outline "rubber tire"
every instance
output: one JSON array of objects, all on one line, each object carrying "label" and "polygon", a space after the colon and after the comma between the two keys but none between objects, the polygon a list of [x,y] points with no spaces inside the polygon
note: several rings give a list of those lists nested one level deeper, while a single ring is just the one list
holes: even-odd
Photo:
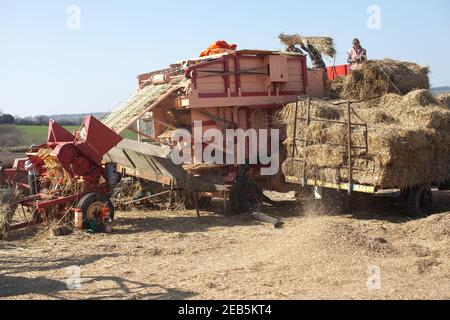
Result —
[{"label": "rubber tire", "polygon": [[83,215],[83,227],[86,228],[88,227],[87,221],[88,215],[88,210],[91,205],[96,202],[102,202],[103,204],[108,206],[110,210],[111,220],[114,221],[115,210],[113,205],[110,199],[106,196],[99,193],[89,193],[91,194],[87,194],[82,198],[81,198],[78,205],[79,207],[82,211]]},{"label": "rubber tire", "polygon": [[423,218],[428,216],[430,212],[430,207],[432,203],[432,192],[430,187],[425,185],[420,186],[411,188],[408,197],[408,202],[407,206],[408,210],[409,217],[419,218]]}]

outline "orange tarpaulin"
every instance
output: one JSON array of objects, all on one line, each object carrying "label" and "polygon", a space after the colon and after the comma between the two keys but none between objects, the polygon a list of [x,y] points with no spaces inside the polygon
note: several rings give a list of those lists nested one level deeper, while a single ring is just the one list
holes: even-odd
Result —
[{"label": "orange tarpaulin", "polygon": [[238,48],[236,44],[229,44],[225,41],[221,40],[223,41],[217,41],[212,44],[205,50],[200,54],[200,57],[204,57],[216,54],[224,53],[230,51],[234,51]]}]

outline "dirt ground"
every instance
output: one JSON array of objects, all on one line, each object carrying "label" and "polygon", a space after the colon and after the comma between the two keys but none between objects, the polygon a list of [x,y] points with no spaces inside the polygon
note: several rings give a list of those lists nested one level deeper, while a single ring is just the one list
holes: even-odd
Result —
[{"label": "dirt ground", "polygon": [[[337,214],[332,207],[327,207],[314,200],[306,200],[295,208],[270,208],[267,212],[284,220],[284,228],[278,229],[254,221],[248,216],[233,217],[206,212],[199,218],[192,212],[117,212],[114,235],[79,233],[64,237],[54,237],[42,230],[37,237],[35,233],[14,233],[11,240],[0,244],[0,299],[450,299],[450,193],[435,194],[437,199],[436,214],[425,219],[411,220],[405,216],[403,206],[386,199],[375,199],[360,201],[353,214]],[[74,273],[67,267],[80,266],[81,280],[80,289],[68,290],[67,280]],[[374,270],[379,270],[380,287],[368,287],[368,281]]]}]

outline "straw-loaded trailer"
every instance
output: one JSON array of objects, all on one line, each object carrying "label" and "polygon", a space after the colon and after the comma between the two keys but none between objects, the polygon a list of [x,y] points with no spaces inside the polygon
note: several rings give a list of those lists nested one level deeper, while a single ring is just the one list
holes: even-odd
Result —
[{"label": "straw-loaded trailer", "polygon": [[[339,75],[348,75],[348,67],[344,66],[321,69],[308,69],[304,54],[257,50],[229,50],[222,53],[178,62],[167,68],[138,76],[138,90],[112,112],[101,118],[102,125],[92,118],[87,119],[75,136],[51,122],[48,143],[29,152],[27,157],[46,174],[35,178],[45,182],[47,188],[54,186],[53,195],[38,193],[12,204],[26,206],[33,215],[33,220],[20,223],[8,229],[19,228],[64,216],[68,212],[81,213],[81,226],[95,228],[92,224],[103,224],[102,212],[114,215],[109,198],[116,182],[116,169],[121,177],[131,177],[140,181],[147,188],[146,199],[167,195],[172,202],[179,194],[186,205],[197,209],[209,203],[213,197],[223,197],[225,206],[236,214],[253,210],[263,203],[275,204],[263,194],[263,189],[284,192],[296,190],[299,185],[313,187],[320,197],[332,190],[337,194],[358,192],[374,194],[384,190],[373,184],[360,184],[352,178],[355,170],[364,170],[364,158],[369,152],[370,147],[366,138],[356,143],[352,136],[356,130],[367,138],[368,124],[355,113],[350,102],[338,103],[346,119],[319,118],[314,112],[315,100],[324,98],[327,81]],[[309,147],[318,139],[296,129],[316,123],[330,123],[347,128],[346,141],[337,145],[329,143],[330,148],[345,150],[347,162],[342,166],[347,175],[337,180],[317,179],[308,176],[309,161],[295,147],[299,145]],[[430,196],[430,186],[448,190],[447,183],[440,182],[397,190],[399,194],[406,197],[412,214],[422,214]],[[15,185],[24,190],[30,189],[26,182],[27,171],[23,160],[17,160],[13,169],[0,170],[0,185]],[[268,136],[258,136],[252,142],[250,135],[244,137],[244,144],[235,136],[231,142],[231,147],[206,134],[212,130],[226,138],[229,131],[247,133],[252,129],[267,130]],[[278,112],[298,101],[293,115],[294,137],[287,137],[284,127],[277,122]],[[222,157],[224,163],[211,163],[203,158],[204,153],[213,145],[215,159]],[[118,135],[127,130],[137,133],[140,141],[121,140]],[[57,159],[51,163],[63,175],[55,181],[53,173],[43,159]],[[290,161],[296,168],[294,174],[288,174],[280,168]],[[261,170],[270,167],[274,162],[276,166],[274,174],[263,175]],[[174,150],[179,154],[182,149],[183,163],[174,162]],[[189,134],[189,141],[179,139],[176,134],[181,131]],[[264,162],[259,152],[264,149],[271,163]],[[67,189],[65,181],[72,181],[77,190]],[[272,139],[271,130],[281,132],[276,141]],[[257,156],[253,157],[250,145],[256,146]],[[243,159],[237,156],[242,146],[244,150]],[[291,146],[282,143],[288,138],[292,140]],[[271,149],[276,143],[281,149]],[[55,137],[55,127],[60,134]],[[200,130],[200,138],[195,135]]]}]

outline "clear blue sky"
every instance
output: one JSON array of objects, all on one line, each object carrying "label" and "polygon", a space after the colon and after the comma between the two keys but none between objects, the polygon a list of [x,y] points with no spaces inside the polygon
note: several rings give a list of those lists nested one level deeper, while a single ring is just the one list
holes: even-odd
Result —
[{"label": "clear blue sky", "polygon": [[[109,111],[136,89],[136,75],[164,67],[173,62],[183,58],[196,56],[214,40],[224,39],[238,44],[240,48],[282,49],[277,37],[280,32],[296,32],[306,35],[330,35],[336,40],[338,52],[337,63],[343,63],[352,39],[357,36],[368,50],[371,59],[389,57],[430,65],[432,72],[432,86],[450,85],[450,18],[450,2],[446,0],[413,1],[393,0],[304,1],[300,0],[257,1],[253,0],[205,1],[149,1],[129,0],[117,1],[95,0],[50,1],[0,0],[0,109],[4,112],[22,116],[29,115]],[[77,5],[81,10],[81,30],[68,30],[66,23],[69,16],[66,11],[69,5]],[[367,9],[372,4],[381,8],[381,30],[372,30],[367,27],[368,14]]]}]

